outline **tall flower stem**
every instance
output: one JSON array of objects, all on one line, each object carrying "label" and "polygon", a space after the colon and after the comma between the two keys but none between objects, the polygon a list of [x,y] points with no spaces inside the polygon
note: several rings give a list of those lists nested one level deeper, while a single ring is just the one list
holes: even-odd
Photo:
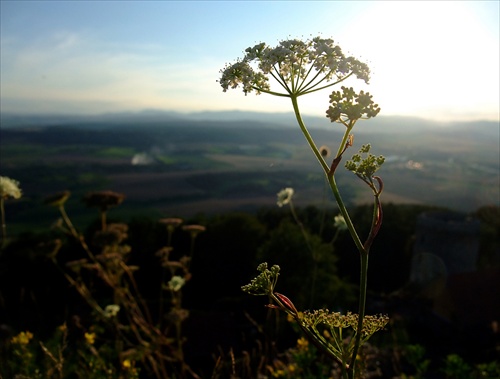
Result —
[{"label": "tall flower stem", "polygon": [[[314,154],[322,167],[326,175],[331,189],[334,195],[340,211],[344,218],[352,238],[357,248],[360,252],[364,251],[363,243],[361,241],[354,226],[342,199],[335,180],[333,173],[330,172],[330,168],[323,158],[319,150],[303,121],[300,113],[296,96],[291,95],[292,104],[296,118],[301,130]],[[342,141],[345,146],[350,130],[347,129]]]},{"label": "tall flower stem", "polygon": [[314,154],[325,172],[325,173],[329,173],[329,167],[323,158],[320,152],[308,130],[303,121],[299,109],[298,104],[298,100],[296,95],[291,94],[290,96],[294,110],[295,116],[303,134],[307,141]]},{"label": "tall flower stem", "polygon": [[361,338],[362,334],[363,322],[365,314],[366,304],[367,284],[368,262],[368,252],[362,252],[360,255],[361,264],[360,275],[359,303],[358,315],[359,314],[357,330],[354,348],[353,347],[353,352],[349,366],[349,377],[354,379],[355,367],[355,363],[357,355],[357,352],[360,346]]},{"label": "tall flower stem", "polygon": [[[359,300],[358,311],[359,316],[355,343],[350,362],[347,368],[347,374],[349,378],[354,378],[356,357],[360,345],[366,305],[367,283],[368,261],[368,252],[358,235],[343,201],[334,177],[334,172],[328,165],[323,158],[318,148],[303,121],[298,106],[297,96],[290,95],[295,115],[298,123],[309,145],[324,171],[327,177],[328,182],[338,204],[340,211],[344,218],[351,236],[360,254],[360,260],[361,262],[360,275]],[[346,129],[336,157],[336,159],[340,159],[354,124],[352,122]],[[373,230],[376,221],[372,221],[372,228]]]},{"label": "tall flower stem", "polygon": [[61,215],[69,230],[73,237],[75,237],[78,241],[80,238],[80,236],[78,232],[77,232],[65,210],[64,204],[60,204],[58,208]]}]

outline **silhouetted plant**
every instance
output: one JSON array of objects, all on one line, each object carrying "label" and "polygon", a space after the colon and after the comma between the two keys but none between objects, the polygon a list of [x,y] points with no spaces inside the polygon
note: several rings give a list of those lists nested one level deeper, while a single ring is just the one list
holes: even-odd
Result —
[{"label": "silhouetted plant", "polygon": [[[252,92],[261,93],[290,98],[297,121],[301,130],[324,173],[352,238],[359,252],[360,258],[360,286],[358,315],[349,317],[340,324],[353,326],[354,331],[353,342],[344,343],[341,337],[332,341],[326,339],[316,327],[319,323],[329,327],[333,327],[330,321],[333,316],[322,313],[321,321],[305,318],[297,310],[291,301],[283,295],[274,292],[279,270],[276,265],[269,270],[265,264],[259,266],[260,275],[247,286],[243,287],[244,291],[257,295],[267,295],[278,305],[269,305],[284,311],[294,317],[309,337],[325,352],[342,363],[342,377],[351,378],[359,376],[356,361],[360,345],[375,331],[382,328],[389,321],[386,316],[375,317],[376,322],[365,314],[368,261],[370,248],[382,224],[382,207],[380,198],[383,188],[383,180],[375,174],[384,161],[384,157],[371,155],[369,144],[364,145],[346,164],[346,168],[360,178],[371,190],[374,196],[373,213],[370,230],[364,242],[360,238],[347,210],[335,180],[335,172],[346,150],[353,145],[354,138],[352,131],[358,120],[375,117],[381,109],[373,102],[371,94],[362,91],[358,93],[348,87],[341,87],[341,91],[333,91],[330,96],[330,105],[325,113],[331,122],[342,124],[345,128],[344,135],[330,164],[326,160],[328,156],[324,149],[318,148],[302,119],[298,102],[299,97],[336,85],[353,76],[368,84],[370,73],[367,65],[352,57],[345,56],[339,46],[334,44],[333,40],[318,37],[304,41],[294,39],[281,41],[275,48],[261,43],[247,49],[243,58],[221,70],[220,84],[224,91],[242,86],[244,94]],[[290,202],[294,190],[286,189],[279,196],[278,204],[282,205]],[[341,329],[333,329],[341,336]],[[366,325],[377,327],[367,329]]]},{"label": "silhouetted plant", "polygon": [[[85,339],[79,349],[80,359],[88,367],[85,376],[97,378],[116,374],[121,378],[137,378],[139,370],[137,366],[138,362],[147,369],[148,375],[158,378],[169,378],[174,373],[179,378],[198,377],[185,361],[183,350],[184,339],[182,333],[182,323],[190,313],[182,307],[182,288],[191,277],[190,270],[190,262],[196,236],[206,229],[202,225],[185,225],[184,230],[189,234],[191,241],[191,251],[177,260],[171,260],[170,253],[174,248],[171,244],[173,230],[183,222],[179,219],[165,219],[159,220],[167,226],[167,245],[159,250],[157,254],[161,264],[168,273],[161,282],[162,300],[164,291],[169,294],[170,302],[168,309],[164,312],[161,304],[159,309],[160,313],[155,322],[152,316],[150,306],[141,295],[133,273],[140,268],[128,263],[131,248],[126,242],[128,235],[128,225],[121,223],[107,223],[107,214],[109,209],[122,203],[124,195],[110,191],[94,192],[85,196],[84,201],[88,206],[99,208],[101,226],[93,235],[89,243],[76,229],[65,211],[65,204],[71,194],[68,190],[46,198],[45,203],[57,208],[61,216],[60,220],[55,226],[70,238],[76,240],[86,254],[84,258],[70,261],[63,265],[59,264],[58,258],[63,242],[60,238],[52,246],[52,252],[47,255],[60,270],[69,283],[81,296],[93,311],[90,326],[79,323]],[[49,349],[42,344],[43,353],[53,362],[57,372],[62,373],[63,358],[56,358],[62,355]],[[97,298],[94,289],[97,280],[103,286]]]}]

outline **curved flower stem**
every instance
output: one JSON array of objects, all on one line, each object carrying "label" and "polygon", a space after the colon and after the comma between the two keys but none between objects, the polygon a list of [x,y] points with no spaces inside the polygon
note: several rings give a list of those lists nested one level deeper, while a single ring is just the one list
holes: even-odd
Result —
[{"label": "curved flower stem", "polygon": [[318,84],[322,82],[323,80],[320,81],[313,86],[309,89],[303,91],[301,94],[302,95],[310,93],[319,91],[323,89],[331,87],[347,79],[352,75],[353,75],[353,72],[352,72],[347,75],[334,82],[318,88],[315,88]]},{"label": "curved flower stem", "polygon": [[290,97],[289,93],[282,93],[274,91],[264,89],[259,87],[254,86],[250,86],[253,87],[251,88],[262,93],[270,94],[271,95],[281,97]]},{"label": "curved flower stem", "polygon": [[60,204],[58,208],[61,215],[68,228],[72,235],[72,236],[78,240],[80,237],[78,233],[72,223],[71,220],[67,214],[65,210],[64,204]]},{"label": "curved flower stem", "polygon": [[[340,210],[346,222],[348,228],[356,246],[360,253],[365,250],[363,244],[360,239],[352,222],[339,192],[333,173],[328,165],[323,158],[303,121],[300,113],[296,96],[291,95],[290,98],[291,98],[296,118],[299,125],[310,147],[323,169],[325,173]],[[345,133],[341,145],[344,144],[348,137],[350,131],[349,127]],[[341,151],[343,147],[338,150]]]},{"label": "curved flower stem", "polygon": [[310,76],[309,75],[314,67],[315,66],[311,64],[306,75],[304,75],[304,76],[300,84],[300,85],[297,86],[297,91],[300,92],[308,86],[317,78],[320,73],[320,71],[306,84],[304,84],[306,79]]},{"label": "curved flower stem", "polygon": [[[354,379],[355,363],[358,349],[361,343],[362,332],[366,303],[368,260],[369,245],[365,247],[358,235],[343,201],[334,177],[334,173],[324,160],[306,127],[303,121],[298,107],[297,96],[290,95],[292,102],[296,118],[303,133],[308,143],[323,169],[325,173],[340,210],[345,220],[351,236],[360,254],[361,265],[360,272],[359,313],[356,335],[356,339],[349,366],[347,368],[347,376]],[[336,158],[340,159],[354,123],[350,123],[346,130],[337,154]],[[372,231],[376,226],[378,218],[374,217],[372,223]],[[378,202],[376,204],[378,210]]]},{"label": "curved flower stem", "polygon": [[311,136],[306,127],[303,121],[299,110],[298,103],[296,95],[290,95],[294,111],[296,118],[301,130],[314,154],[325,172],[328,173],[329,167],[323,158],[320,152]]}]

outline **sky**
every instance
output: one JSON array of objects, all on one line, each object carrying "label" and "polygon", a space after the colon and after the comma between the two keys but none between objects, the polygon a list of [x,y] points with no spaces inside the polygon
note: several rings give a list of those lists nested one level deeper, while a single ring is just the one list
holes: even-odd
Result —
[{"label": "sky", "polygon": [[[498,121],[500,117],[500,58],[499,1],[236,1],[12,1],[0,0],[0,112],[32,113],[91,114],[152,109],[186,112],[232,110],[271,112],[292,112],[290,99],[263,95],[245,94],[239,89],[223,93],[217,81],[224,66],[242,57],[246,48],[261,42],[274,46],[283,39],[316,37],[331,38],[348,54],[368,63],[372,72],[370,85],[359,81],[348,84],[371,93],[382,109],[381,115],[413,116],[443,121],[488,120]],[[298,104],[303,114],[322,116],[328,107],[329,90],[301,98]]]}]

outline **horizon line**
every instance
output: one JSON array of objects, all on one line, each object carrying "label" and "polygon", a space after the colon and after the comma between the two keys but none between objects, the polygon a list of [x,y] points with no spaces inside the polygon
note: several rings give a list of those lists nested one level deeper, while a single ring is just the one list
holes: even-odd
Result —
[{"label": "horizon line", "polygon": [[[283,116],[295,114],[291,111],[264,111],[233,109],[215,110],[211,109],[186,111],[180,110],[153,108],[146,108],[139,110],[121,110],[102,112],[83,112],[39,111],[31,112],[9,111],[2,111],[0,106],[0,117],[8,116],[25,117],[75,117],[88,118],[108,116],[131,115],[139,116],[148,112],[162,114],[172,113],[188,117],[192,115],[207,113],[235,113],[279,115]],[[496,122],[500,124],[500,115],[495,119],[484,117],[478,117],[449,119],[429,118],[412,115],[398,114],[381,114],[377,116],[379,119],[387,117],[392,118],[402,118],[413,119],[441,123],[487,122]],[[322,118],[320,115],[305,113],[301,116],[306,117]]]}]

